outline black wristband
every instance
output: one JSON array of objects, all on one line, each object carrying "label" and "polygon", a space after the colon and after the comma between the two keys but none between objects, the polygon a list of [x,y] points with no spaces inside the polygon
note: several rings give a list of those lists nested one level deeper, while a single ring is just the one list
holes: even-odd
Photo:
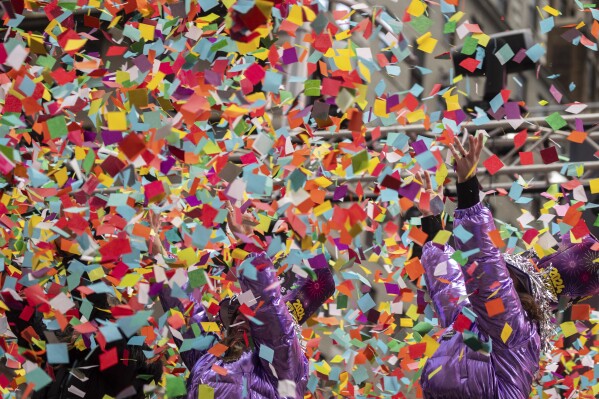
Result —
[{"label": "black wristband", "polygon": [[479,182],[476,176],[474,176],[462,183],[457,183],[457,209],[464,209],[469,208],[480,202],[479,189],[480,187]]}]

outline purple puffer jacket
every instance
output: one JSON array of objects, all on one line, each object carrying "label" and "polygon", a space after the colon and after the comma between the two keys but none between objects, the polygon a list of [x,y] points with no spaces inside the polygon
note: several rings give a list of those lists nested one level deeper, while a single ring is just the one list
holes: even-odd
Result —
[{"label": "purple puffer jacket", "polygon": [[[463,252],[480,249],[469,256],[464,268],[451,258],[454,250],[449,246],[440,247],[428,241],[423,248],[422,262],[427,285],[442,328],[448,328],[439,341],[440,346],[427,362],[422,373],[421,382],[425,398],[486,399],[515,399],[528,398],[533,378],[537,371],[540,354],[540,342],[537,323],[530,320],[523,309],[499,250],[492,243],[488,235],[495,227],[491,213],[481,202],[469,208],[456,210],[454,227],[462,226],[474,236],[466,242],[461,242],[456,236],[456,247]],[[493,341],[490,355],[473,350],[464,343],[463,334],[453,330],[453,323],[466,306],[477,318],[470,329],[481,342]],[[500,297],[506,311],[491,318],[488,314],[485,303]],[[506,323],[513,329],[505,343],[500,337]],[[470,269],[473,262],[478,263],[474,270]]]},{"label": "purple puffer jacket", "polygon": [[[214,398],[225,399],[258,398],[272,399],[303,398],[307,383],[308,373],[308,361],[295,330],[295,323],[284,302],[281,297],[273,264],[269,257],[264,253],[250,255],[245,262],[251,263],[252,267],[239,266],[238,270],[243,270],[244,274],[238,278],[243,293],[250,289],[258,303],[264,302],[262,306],[255,311],[255,317],[261,324],[250,322],[251,336],[256,350],[244,353],[238,361],[227,363],[206,352],[217,340],[216,335],[204,333],[200,323],[208,320],[199,297],[192,294],[191,300],[194,304],[193,315],[186,330],[182,332],[183,343],[180,339],[175,338],[176,343],[180,346],[182,359],[191,372],[187,385],[187,399],[198,399],[198,386],[203,384],[214,388]],[[172,307],[183,309],[181,302],[168,295],[168,289],[161,292],[161,300],[165,309]],[[272,363],[259,356],[261,345],[273,350]],[[196,339],[191,327],[194,323],[199,327],[203,335]],[[213,365],[224,368],[228,373],[223,376],[212,370]],[[255,268],[259,269],[254,279],[250,278]]]}]

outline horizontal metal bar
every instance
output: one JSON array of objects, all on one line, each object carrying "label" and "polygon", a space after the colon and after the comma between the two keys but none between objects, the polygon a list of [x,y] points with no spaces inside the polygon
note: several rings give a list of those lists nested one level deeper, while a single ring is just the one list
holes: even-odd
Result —
[{"label": "horizontal metal bar", "polygon": [[[408,125],[396,125],[379,127],[381,136],[385,136],[389,133],[394,132],[409,132],[432,136],[426,133],[428,131],[423,124],[412,124]],[[512,126],[508,120],[501,120],[497,121],[491,121],[487,123],[478,125],[472,122],[465,122],[459,127],[463,130],[471,131],[480,130],[488,130],[498,128],[508,128],[513,131]],[[324,130],[314,132],[313,136],[317,137],[332,138],[352,138],[352,131],[345,129],[334,133]],[[599,122],[599,113],[593,113],[591,114],[569,115],[562,116],[566,122],[573,122],[578,118],[584,123]],[[521,129],[537,127],[545,127],[549,124],[545,121],[545,117],[532,117],[534,118],[523,119]],[[366,132],[371,132],[377,127],[369,127]]]},{"label": "horizontal metal bar", "polygon": [[[536,181],[528,184],[524,189],[523,196],[527,193],[538,193],[546,191],[548,184],[542,181]],[[509,190],[512,186],[513,183],[504,182],[484,185],[483,183],[483,191],[495,190],[500,189]],[[449,196],[453,197],[457,195],[457,192],[455,184],[445,186],[444,191],[444,196]],[[345,195],[343,199],[344,202],[355,202],[357,199],[357,194],[350,192]],[[367,192],[362,196],[362,200],[367,199],[375,199],[380,196],[376,194]],[[341,200],[333,201],[334,193],[328,193],[325,197],[325,199],[335,202],[339,202]],[[590,184],[590,180],[584,179],[580,181],[583,186],[587,186]]]}]

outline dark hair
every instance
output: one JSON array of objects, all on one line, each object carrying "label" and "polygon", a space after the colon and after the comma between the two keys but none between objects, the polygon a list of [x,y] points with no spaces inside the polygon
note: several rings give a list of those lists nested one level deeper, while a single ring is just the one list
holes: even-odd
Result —
[{"label": "dark hair", "polygon": [[518,295],[523,308],[526,312],[528,316],[531,320],[539,322],[542,317],[542,312],[540,308],[533,297],[526,289],[517,277],[513,273],[510,269],[509,273],[514,285],[514,287]]}]

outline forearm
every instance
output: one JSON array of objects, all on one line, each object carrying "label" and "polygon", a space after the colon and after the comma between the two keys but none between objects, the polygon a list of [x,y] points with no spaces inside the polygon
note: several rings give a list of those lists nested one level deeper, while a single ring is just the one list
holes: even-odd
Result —
[{"label": "forearm", "polygon": [[272,363],[264,358],[260,358],[265,370],[271,371],[270,362],[277,373],[274,377],[280,380],[286,379],[295,380],[298,372],[298,366],[303,355],[299,341],[295,331],[295,323],[281,295],[277,282],[276,272],[271,260],[264,252],[245,260],[238,268],[240,272],[239,281],[242,291],[251,291],[258,303],[253,309],[255,313],[250,323],[251,335],[258,352],[262,346],[273,350]]},{"label": "forearm", "polygon": [[460,265],[452,258],[454,251],[449,245],[441,247],[432,243],[427,243],[424,247],[423,253],[421,257],[421,262],[425,270],[425,281],[434,307],[439,318],[441,327],[446,328],[452,323],[463,306],[468,303],[464,279]]},{"label": "forearm", "polygon": [[471,207],[475,205],[480,202],[480,198],[479,193],[480,189],[480,185],[476,175],[461,183],[457,183],[456,187],[457,189],[458,204],[457,209],[466,209]]}]

